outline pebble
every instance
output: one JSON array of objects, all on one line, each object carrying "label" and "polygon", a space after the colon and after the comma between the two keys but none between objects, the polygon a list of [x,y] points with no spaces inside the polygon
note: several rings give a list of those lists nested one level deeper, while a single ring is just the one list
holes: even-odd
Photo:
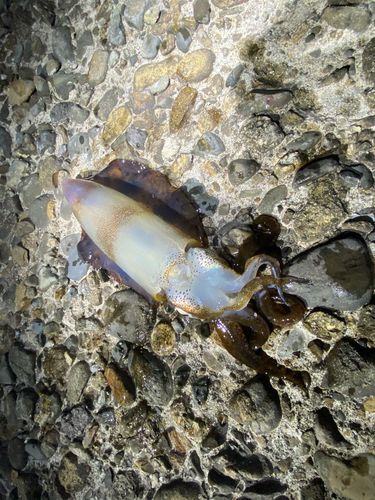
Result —
[{"label": "pebble", "polygon": [[37,103],[30,108],[30,113],[33,117],[37,117],[39,114],[44,112],[45,110],[45,105],[43,101],[39,100]]},{"label": "pebble", "polygon": [[210,132],[215,129],[218,125],[220,121],[221,117],[221,113],[216,109],[210,108],[212,109],[204,109],[200,115],[197,123],[198,129],[201,133]]},{"label": "pebble", "polygon": [[10,158],[11,154],[12,141],[11,136],[7,130],[3,127],[0,127],[0,154],[2,155],[6,158]]},{"label": "pebble", "polygon": [[260,164],[253,160],[245,159],[238,159],[231,161],[228,167],[228,174],[229,180],[232,185],[236,186],[240,185],[244,183],[254,176],[257,171],[261,168]]},{"label": "pebble", "polygon": [[210,217],[215,213],[217,208],[219,204],[219,199],[215,197],[208,194],[204,185],[200,183],[197,179],[191,178],[186,181],[181,187],[181,189],[185,190],[197,205],[201,214]]},{"label": "pebble", "polygon": [[152,415],[151,408],[147,404],[145,400],[141,400],[137,406],[133,407],[124,415],[122,415],[120,423],[122,436],[126,439],[130,438],[136,435],[140,432],[148,418]]},{"label": "pebble", "polygon": [[104,372],[104,375],[117,402],[120,406],[126,406],[133,403],[135,399],[134,396],[134,385],[127,374],[124,372],[119,370],[113,366],[107,366]]},{"label": "pebble", "polygon": [[259,209],[260,213],[265,214],[272,214],[274,210],[275,205],[288,198],[288,188],[284,185],[280,185],[268,191],[263,198],[259,205]]},{"label": "pebble", "polygon": [[183,126],[185,117],[188,113],[193,107],[195,103],[198,93],[196,89],[186,86],[180,92],[174,101],[171,112],[170,117],[170,131],[175,132]]},{"label": "pebble", "polygon": [[35,420],[42,428],[48,425],[53,425],[60,416],[61,415],[62,403],[60,396],[57,392],[53,392],[50,394],[43,394],[41,395],[37,405]]},{"label": "pebble", "polygon": [[372,266],[368,248],[362,239],[349,236],[341,236],[322,245],[311,249],[294,259],[285,268],[283,272],[287,275],[308,279],[312,281],[312,285],[300,284],[286,285],[290,293],[300,296],[310,308],[320,307],[344,311],[355,311],[370,301],[374,284],[374,279]]},{"label": "pebble", "polygon": [[73,249],[79,242],[81,237],[80,233],[76,233],[74,234],[70,234],[62,239],[60,243],[60,248],[62,252],[65,256],[69,256],[69,255]]},{"label": "pebble", "polygon": [[192,38],[187,28],[181,27],[178,31],[176,35],[176,41],[177,47],[181,52],[186,53],[189,51],[190,46],[192,42]]},{"label": "pebble", "polygon": [[199,500],[202,494],[202,491],[198,483],[194,482],[183,481],[182,479],[176,479],[168,483],[162,485],[159,489],[155,495],[154,500]]},{"label": "pebble", "polygon": [[[271,92],[254,92],[252,95],[252,99],[245,101],[238,106],[238,112],[243,116],[248,117],[254,114],[260,113],[271,110],[281,108],[285,106],[292,100],[293,96],[292,92],[284,91],[269,93]],[[237,82],[233,85],[226,85],[230,87],[234,87]],[[234,71],[242,66],[242,64],[233,70]],[[242,70],[238,77],[239,80]]]},{"label": "pebble", "polygon": [[87,48],[93,46],[94,42],[92,34],[90,30],[85,30],[80,37],[77,42],[77,51],[76,49],[77,56],[77,60],[81,60],[83,57],[85,53]]},{"label": "pebble", "polygon": [[132,27],[140,31],[144,28],[144,15],[150,6],[150,0],[132,0],[126,4],[124,12],[124,17],[127,23]]},{"label": "pebble", "polygon": [[35,459],[35,460],[42,461],[46,460],[47,458],[42,451],[40,443],[36,440],[29,440],[25,445],[25,451]]},{"label": "pebble", "polygon": [[48,194],[45,194],[34,200],[29,209],[29,216],[33,224],[41,229],[45,229],[49,225],[51,221],[55,216],[54,209],[55,204],[54,197]]},{"label": "pebble", "polygon": [[321,132],[317,131],[311,131],[303,133],[301,137],[292,141],[286,145],[287,150],[292,151],[307,151],[313,148],[321,141],[322,137]]},{"label": "pebble", "polygon": [[33,386],[35,383],[35,363],[36,357],[34,352],[25,350],[24,348],[17,345],[14,345],[9,352],[9,364],[12,370],[20,381],[24,382],[27,386]]},{"label": "pebble", "polygon": [[339,164],[338,160],[334,157],[326,157],[318,160],[314,160],[305,165],[297,171],[294,177],[293,182],[293,187],[296,189],[301,186],[309,184],[322,177],[328,174],[332,173],[338,168]]},{"label": "pebble", "polygon": [[240,391],[233,396],[230,401],[231,415],[237,422],[250,427],[252,431],[257,435],[261,435],[272,431],[277,428],[281,420],[282,415],[278,393],[271,385],[267,376],[261,375],[257,375],[244,385]]},{"label": "pebble", "polygon": [[194,17],[195,21],[200,24],[209,24],[210,20],[210,14],[211,10],[210,5],[208,0],[196,0],[193,7]]},{"label": "pebble", "polygon": [[52,457],[56,450],[58,446],[59,440],[59,434],[57,430],[56,429],[52,429],[44,434],[41,444],[41,450],[46,457],[48,458]]},{"label": "pebble", "polygon": [[126,133],[127,140],[130,146],[132,146],[136,149],[143,150],[145,149],[145,145],[148,135],[146,131],[135,128],[129,128]]},{"label": "pebble", "polygon": [[53,124],[56,125],[60,123],[66,123],[68,124],[72,121],[76,123],[81,125],[85,122],[89,115],[89,112],[78,105],[74,103],[70,102],[62,102],[57,104],[51,109],[50,113],[50,117]]},{"label": "pebble", "polygon": [[319,409],[316,414],[314,429],[315,434],[317,441],[329,447],[334,448],[342,448],[351,449],[352,445],[345,440],[339,430],[336,423],[327,407],[324,407]]},{"label": "pebble", "polygon": [[232,69],[228,76],[226,80],[226,87],[228,87],[232,88],[236,86],[240,79],[244,69],[245,69],[245,65],[241,63],[242,64],[237,65],[234,69]]},{"label": "pebble", "polygon": [[73,365],[70,370],[69,374],[67,378],[67,398],[70,404],[77,404],[80,400],[83,392],[90,378],[91,374],[90,366],[85,360],[81,360]]},{"label": "pebble", "polygon": [[177,74],[186,81],[190,83],[198,83],[208,78],[212,72],[215,59],[215,54],[211,50],[205,49],[199,49],[189,53],[179,64],[177,68]]},{"label": "pebble", "polygon": [[3,324],[1,325],[0,326],[0,357],[1,357],[9,351],[13,345],[15,340],[15,333],[13,329],[8,325],[7,324]]},{"label": "pebble", "polygon": [[88,425],[92,420],[90,413],[82,406],[77,406],[63,413],[61,420],[61,431],[68,439],[72,440],[78,438],[83,438],[85,434],[85,431]]},{"label": "pebble", "polygon": [[46,64],[46,72],[49,77],[51,77],[58,72],[61,66],[59,62],[54,59],[50,59]]},{"label": "pebble", "polygon": [[372,500],[375,489],[375,459],[374,455],[367,453],[355,456],[349,460],[345,461],[333,456],[331,456],[322,451],[317,451],[314,456],[314,463],[325,484],[333,494],[339,495],[349,500]]},{"label": "pebble", "polygon": [[69,26],[59,26],[53,30],[52,43],[52,47],[53,53],[56,59],[60,61],[63,66],[68,66],[75,61],[75,57],[71,40],[71,32]]},{"label": "pebble", "polygon": [[97,49],[94,53],[91,59],[89,68],[88,77],[88,82],[91,87],[95,87],[101,83],[105,80],[108,68],[108,62],[109,54],[106,50]]},{"label": "pebble", "polygon": [[40,268],[38,275],[39,281],[39,289],[43,292],[47,290],[53,285],[58,282],[58,277],[53,271],[50,267],[45,266]]},{"label": "pebble", "polygon": [[39,181],[39,174],[35,173],[21,179],[21,180],[18,184],[17,188],[22,205],[25,208],[29,208],[33,201],[41,194],[42,190]]},{"label": "pebble", "polygon": [[173,350],[175,346],[176,338],[175,332],[171,326],[166,323],[159,323],[153,330],[151,334],[151,346],[153,350],[157,355],[162,356],[169,355]]},{"label": "pebble", "polygon": [[[355,178],[358,182],[355,183],[355,187],[358,183],[365,190],[369,190],[373,187],[374,183],[374,179],[372,173],[365,165],[359,164],[358,165],[346,166],[344,168],[340,173],[340,176],[343,180],[345,182],[347,178]],[[347,181],[345,185],[348,185]],[[352,186],[349,184],[350,188]]]},{"label": "pebble", "polygon": [[373,62],[375,55],[375,36],[365,45],[362,57],[362,68],[365,76],[367,80],[371,83],[375,83],[375,70]]},{"label": "pebble", "polygon": [[149,25],[153,25],[156,24],[160,16],[160,9],[158,5],[153,5],[155,6],[152,6],[145,12],[144,17],[144,22]]},{"label": "pebble", "polygon": [[34,414],[37,402],[39,398],[38,394],[34,390],[30,388],[25,388],[18,393],[17,397],[16,408],[18,417],[26,421],[32,421]]},{"label": "pebble", "polygon": [[12,257],[13,259],[19,266],[24,267],[28,265],[29,261],[29,254],[28,250],[18,245],[17,245],[13,248],[12,253]]},{"label": "pebble", "polygon": [[10,368],[7,358],[4,356],[0,359],[0,383],[4,385],[14,385],[16,382],[16,378],[14,374]]},{"label": "pebble", "polygon": [[48,83],[46,79],[38,75],[35,75],[33,81],[38,94],[41,97],[45,97],[50,95],[49,90]]},{"label": "pebble", "polygon": [[119,89],[109,89],[103,96],[99,102],[95,107],[94,112],[101,120],[106,121],[110,115],[112,111],[117,104],[119,97],[120,93]]},{"label": "pebble", "polygon": [[193,153],[198,153],[198,154],[219,156],[221,154],[225,151],[225,146],[223,142],[220,137],[215,134],[211,132],[205,132],[198,141],[197,146]]},{"label": "pebble", "polygon": [[149,88],[150,92],[154,95],[157,95],[165,91],[168,87],[170,83],[170,80],[167,74],[166,74],[160,78],[156,83]]},{"label": "pebble", "polygon": [[46,153],[52,154],[55,150],[56,139],[56,135],[54,132],[47,130],[40,132],[40,136],[36,143],[36,150],[39,155],[42,155]]},{"label": "pebble", "polygon": [[151,327],[151,314],[150,307],[147,300],[132,290],[124,290],[116,293],[109,296],[104,305],[102,312],[102,320],[108,331],[111,335],[120,338],[132,343],[139,344],[145,343],[149,338]]},{"label": "pebble", "polygon": [[61,484],[65,490],[69,494],[74,494],[78,493],[84,489],[87,484],[87,482],[90,472],[90,468],[87,464],[83,463],[79,463],[77,456],[70,452],[62,458],[58,471],[58,477]]},{"label": "pebble", "polygon": [[10,463],[14,469],[21,470],[25,468],[27,464],[28,459],[28,455],[25,449],[25,445],[23,440],[18,438],[13,438],[8,445],[8,455]]},{"label": "pebble", "polygon": [[109,26],[107,31],[108,41],[117,48],[126,44],[125,32],[122,20],[122,16],[117,13],[112,15]]},{"label": "pebble", "polygon": [[91,160],[91,149],[90,144],[89,137],[87,133],[78,133],[71,138],[68,142],[68,152],[71,159],[76,155],[81,154],[85,155],[86,160],[89,161]]},{"label": "pebble", "polygon": [[122,134],[130,123],[132,118],[131,110],[126,106],[121,106],[112,112],[109,117],[103,128],[102,138],[104,145],[109,145],[118,137]]},{"label": "pebble", "polygon": [[175,36],[171,33],[170,33],[166,35],[162,41],[161,48],[160,46],[160,51],[163,56],[169,55],[175,48],[176,43]]},{"label": "pebble", "polygon": [[210,382],[209,377],[207,376],[202,376],[200,377],[199,377],[191,384],[193,397],[197,404],[200,405],[206,402],[209,394]]},{"label": "pebble", "polygon": [[30,80],[14,80],[10,85],[8,91],[8,100],[10,105],[20,106],[29,99],[29,98],[34,91],[35,87],[34,82]]},{"label": "pebble", "polygon": [[157,63],[153,63],[147,64],[141,66],[135,71],[134,78],[134,88],[137,92],[145,89],[155,84],[160,78],[166,74],[167,74],[170,79],[176,71],[180,60],[178,56],[173,56],[173,55]]},{"label": "pebble", "polygon": [[60,71],[52,76],[52,82],[56,92],[59,97],[64,100],[69,100],[70,92],[74,90],[78,79],[77,75],[72,73],[67,75],[64,71]]},{"label": "pebble", "polygon": [[67,262],[68,267],[67,270],[67,278],[73,281],[79,282],[87,275],[90,269],[90,265],[84,261],[78,252],[77,246],[74,246],[68,257]]},{"label": "pebble", "polygon": [[368,27],[370,25],[371,19],[370,15],[367,9],[362,6],[349,6],[345,5],[343,6],[337,5],[339,6],[330,6],[325,9],[322,15],[322,19],[328,23],[331,26],[337,29],[350,29],[358,33],[363,33]]},{"label": "pebble", "polygon": [[19,147],[19,152],[21,152],[21,154],[31,156],[36,154],[37,152],[34,139],[32,135],[27,133],[23,133],[22,136],[22,143],[20,149]]},{"label": "pebble", "polygon": [[149,32],[144,39],[140,53],[143,58],[150,59],[154,59],[157,55],[161,42],[160,38],[150,33]]},{"label": "pebble", "polygon": [[171,372],[169,366],[157,356],[145,349],[136,347],[129,355],[129,369],[137,387],[142,393],[147,402],[156,406],[165,406],[171,401],[173,394],[173,384]]}]

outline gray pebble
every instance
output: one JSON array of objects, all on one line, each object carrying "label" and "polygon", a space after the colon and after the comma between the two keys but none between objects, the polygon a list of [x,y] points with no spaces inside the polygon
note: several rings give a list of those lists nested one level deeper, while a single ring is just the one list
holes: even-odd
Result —
[{"label": "gray pebble", "polygon": [[154,59],[156,56],[158,51],[161,44],[161,42],[160,38],[152,34],[147,34],[143,42],[142,47],[140,52],[142,57],[149,59]]},{"label": "gray pebble", "polygon": [[62,252],[66,257],[70,254],[74,247],[76,247],[79,242],[81,237],[80,233],[76,233],[74,234],[70,234],[62,239],[60,243],[60,247]]},{"label": "gray pebble", "polygon": [[120,93],[119,89],[109,89],[103,96],[95,108],[94,113],[103,121],[107,120],[110,114],[116,105],[118,101]]},{"label": "gray pebble", "polygon": [[193,8],[195,21],[200,24],[209,24],[210,20],[210,14],[211,10],[210,5],[208,0],[196,0]]},{"label": "gray pebble", "polygon": [[77,58],[78,60],[82,59],[85,53],[87,48],[92,46],[94,45],[93,38],[92,34],[90,30],[85,30],[81,36],[78,40],[77,45]]},{"label": "gray pebble", "polygon": [[367,9],[362,6],[350,6],[346,5],[344,6],[330,6],[325,9],[322,15],[322,19],[326,21],[328,24],[337,29],[351,29],[356,32],[361,33],[367,29],[371,21],[371,17]]},{"label": "gray pebble", "polygon": [[132,290],[124,290],[113,294],[106,300],[102,312],[102,319],[109,333],[114,336],[136,344],[144,344],[149,339],[151,332],[151,326],[152,312],[147,300]]},{"label": "gray pebble", "polygon": [[39,282],[39,289],[43,292],[47,290],[58,281],[58,279],[57,275],[53,272],[51,268],[44,266],[46,267],[41,267],[38,274]]},{"label": "gray pebble", "polygon": [[[245,65],[241,63],[233,69],[231,71],[228,76],[226,80],[226,87],[230,87],[231,88],[235,87],[239,80],[245,67]],[[196,2],[199,3],[201,2]]]},{"label": "gray pebble", "polygon": [[349,236],[343,236],[337,239],[332,240],[320,246],[314,247],[291,261],[284,269],[286,275],[303,278],[311,280],[311,285],[294,283],[287,286],[288,291],[301,297],[307,304],[309,308],[321,307],[329,309],[344,311],[354,311],[368,303],[371,298],[374,282],[373,268],[367,246],[362,239]]},{"label": "gray pebble", "polygon": [[167,74],[166,74],[160,78],[155,84],[148,88],[153,95],[157,95],[165,91],[169,85],[170,81],[170,80]]},{"label": "gray pebble", "polygon": [[75,246],[69,255],[67,261],[68,265],[67,276],[70,280],[77,281],[81,281],[87,274],[89,270],[90,265],[84,261],[82,259],[78,252],[77,246]]},{"label": "gray pebble", "polygon": [[12,139],[9,133],[4,127],[0,127],[0,155],[6,156],[4,157],[6,158],[10,158],[11,154]]},{"label": "gray pebble", "polygon": [[287,144],[286,148],[290,151],[306,151],[316,146],[320,141],[322,137],[321,132],[317,131],[308,131],[310,132],[305,132],[302,136],[294,140]]},{"label": "gray pebble", "polygon": [[72,440],[78,438],[82,438],[84,435],[85,429],[92,419],[91,416],[85,408],[79,406],[73,408],[69,411],[64,414],[61,418],[61,432],[67,437]]},{"label": "gray pebble", "polygon": [[114,409],[111,407],[105,407],[100,410],[95,416],[96,420],[103,425],[111,425],[111,426],[116,424],[116,420],[115,413]]},{"label": "gray pebble", "polygon": [[30,114],[34,117],[36,117],[41,113],[45,111],[45,103],[41,100],[40,100],[30,108]]},{"label": "gray pebble", "polygon": [[168,404],[172,398],[173,394],[173,384],[171,372],[169,366],[159,357],[145,349],[137,347],[129,354],[129,369],[137,387],[142,393],[147,402],[153,405],[160,406],[164,406]]},{"label": "gray pebble", "polygon": [[74,89],[78,79],[76,74],[66,74],[62,71],[60,71],[52,76],[52,82],[56,92],[61,99],[65,100],[69,100],[69,96],[70,92]]},{"label": "gray pebble", "polygon": [[54,132],[46,130],[41,132],[36,144],[36,149],[38,154],[42,155],[46,153],[50,154],[54,153],[56,141],[56,135]]},{"label": "gray pebble", "polygon": [[200,183],[197,179],[191,178],[186,181],[180,188],[188,193],[189,197],[191,197],[198,207],[200,212],[204,216],[211,216],[215,213],[217,208],[219,204],[219,200],[215,197],[208,194],[204,185]]},{"label": "gray pebble", "polygon": [[32,420],[34,415],[36,405],[39,398],[38,394],[34,390],[30,388],[26,388],[18,393],[17,398],[16,407],[18,416],[22,419],[28,421]]},{"label": "gray pebble", "polygon": [[181,27],[178,31],[176,35],[176,43],[179,50],[184,53],[187,53],[192,42],[192,38],[189,31],[188,32],[187,28]]},{"label": "gray pebble", "polygon": [[113,45],[119,47],[125,45],[126,41],[124,28],[121,15],[119,14],[114,14],[111,18],[110,23],[108,27],[107,34],[109,42]]},{"label": "gray pebble", "polygon": [[340,172],[340,176],[348,176],[353,179],[357,179],[361,187],[365,190],[369,190],[373,187],[374,183],[374,179],[372,174],[370,170],[366,166],[362,164],[354,165],[345,168]]},{"label": "gray pebble", "polygon": [[75,104],[71,102],[63,102],[57,104],[52,108],[50,112],[50,116],[51,120],[54,125],[61,123],[68,123],[72,121],[82,125],[89,115],[89,111],[86,110]]},{"label": "gray pebble", "polygon": [[217,156],[225,151],[225,146],[223,142],[220,137],[215,134],[211,132],[205,132],[199,140],[196,149],[193,153],[199,153],[205,155],[212,155]]},{"label": "gray pebble", "polygon": [[74,61],[75,59],[73,48],[71,41],[71,34],[69,26],[61,26],[53,29],[52,40],[52,48],[54,56],[65,66]]},{"label": "gray pebble", "polygon": [[134,128],[131,128],[127,130],[126,134],[128,143],[135,148],[140,150],[144,150],[145,148],[145,143],[147,139],[148,135],[146,131]]},{"label": "gray pebble", "polygon": [[44,455],[49,458],[52,457],[56,450],[58,446],[59,442],[59,434],[57,430],[56,429],[52,429],[44,434],[41,445],[41,449]]},{"label": "gray pebble", "polygon": [[39,180],[39,174],[36,173],[22,179],[21,180],[18,185],[17,188],[22,205],[25,208],[29,208],[33,201],[41,194],[42,190]]},{"label": "gray pebble", "polygon": [[39,96],[41,97],[45,97],[50,95],[48,84],[46,79],[38,75],[35,75],[33,79],[35,87]]},{"label": "gray pebble", "polygon": [[144,23],[144,15],[146,11],[150,5],[150,0],[131,0],[126,3],[124,13],[124,17],[127,23],[132,27],[140,31],[143,29]]},{"label": "gray pebble", "polygon": [[253,160],[245,159],[236,159],[231,162],[228,167],[228,172],[229,180],[231,184],[237,186],[242,184],[248,180],[261,168],[260,164]]},{"label": "gray pebble", "polygon": [[328,157],[317,160],[314,160],[307,164],[297,171],[294,177],[293,182],[293,186],[295,189],[313,182],[323,176],[334,172],[338,167],[339,163],[336,157]]},{"label": "gray pebble", "polygon": [[39,442],[35,440],[29,440],[25,445],[25,451],[36,460],[41,461],[46,460],[47,458],[42,451],[41,446]]},{"label": "gray pebble", "polygon": [[29,208],[29,216],[33,224],[39,228],[43,229],[47,227],[51,221],[49,217],[49,204],[54,201],[54,197],[50,195],[43,195],[33,201]]},{"label": "gray pebble", "polygon": [[260,213],[265,214],[272,214],[274,209],[275,205],[283,200],[287,199],[288,193],[288,188],[284,185],[280,185],[268,191],[259,205],[258,209]]},{"label": "gray pebble", "polygon": [[90,161],[91,157],[91,149],[88,134],[86,133],[78,133],[71,138],[68,143],[68,152],[71,159],[78,154],[84,154],[87,160]]},{"label": "gray pebble", "polygon": [[24,347],[14,345],[10,350],[9,355],[9,363],[12,370],[20,381],[24,382],[26,385],[33,386],[35,383],[35,363],[36,357],[34,352],[28,351],[23,348]]},{"label": "gray pebble", "polygon": [[24,155],[35,155],[37,152],[35,144],[35,142],[32,135],[27,133],[24,133],[22,137],[22,143],[19,149],[20,152]]},{"label": "gray pebble", "polygon": [[27,464],[28,459],[28,455],[25,450],[24,440],[17,438],[13,438],[8,445],[8,454],[9,460],[11,464],[14,469],[21,470],[25,468]]},{"label": "gray pebble", "polygon": [[74,364],[69,373],[67,380],[67,398],[70,404],[74,404],[78,403],[81,397],[83,391],[91,375],[90,367],[86,361],[82,360]]},{"label": "gray pebble", "polygon": [[[9,365],[8,361],[7,356],[2,356],[0,359],[0,384],[5,385],[14,385],[16,382],[16,378]],[[22,418],[21,415],[20,418]]]}]

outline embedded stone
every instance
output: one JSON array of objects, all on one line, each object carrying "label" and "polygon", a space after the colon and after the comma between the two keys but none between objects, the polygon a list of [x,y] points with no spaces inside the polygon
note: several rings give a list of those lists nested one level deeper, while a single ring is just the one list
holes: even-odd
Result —
[{"label": "embedded stone", "polygon": [[198,49],[187,55],[179,64],[177,70],[177,74],[187,81],[193,83],[197,83],[206,79],[212,72],[215,59],[215,55],[210,49]]},{"label": "embedded stone", "polygon": [[170,131],[174,132],[182,127],[185,118],[187,114],[193,107],[199,92],[195,89],[187,86],[183,88],[176,98],[173,104],[170,117]]},{"label": "embedded stone", "polygon": [[104,145],[108,145],[112,143],[116,138],[120,136],[131,122],[132,116],[130,109],[126,106],[121,106],[111,113],[103,129],[102,138]]}]

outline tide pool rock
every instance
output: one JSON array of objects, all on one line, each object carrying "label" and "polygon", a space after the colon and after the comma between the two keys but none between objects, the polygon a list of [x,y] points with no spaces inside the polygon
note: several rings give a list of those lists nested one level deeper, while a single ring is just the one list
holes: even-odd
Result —
[{"label": "tide pool rock", "polygon": [[362,239],[349,235],[345,235],[330,241],[320,246],[314,247],[296,258],[284,268],[285,275],[310,279],[313,284],[291,284],[287,286],[288,292],[300,296],[306,303],[309,308],[319,307],[336,310],[347,311],[355,311],[370,301],[374,285],[374,275],[373,266],[368,248]]}]

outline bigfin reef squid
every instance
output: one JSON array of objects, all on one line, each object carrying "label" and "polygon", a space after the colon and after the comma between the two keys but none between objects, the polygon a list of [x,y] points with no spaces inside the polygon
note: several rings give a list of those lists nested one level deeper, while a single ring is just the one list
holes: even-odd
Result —
[{"label": "bigfin reef squid", "polygon": [[[305,309],[303,303],[296,297],[284,295],[282,288],[297,279],[292,277],[282,277],[279,260],[273,256],[262,253],[246,258],[240,274],[215,252],[207,246],[207,239],[200,218],[188,197],[181,189],[174,188],[163,174],[135,161],[125,160],[115,160],[104,170],[91,179],[63,179],[60,184],[65,197],[84,231],[84,236],[78,248],[84,259],[94,264],[94,259],[98,260],[96,267],[105,267],[124,282],[154,302],[168,301],[182,314],[209,321],[213,324],[223,346],[239,361],[261,372],[288,379],[306,389],[306,376],[301,372],[295,372],[279,365],[259,348],[268,338],[270,331],[266,320],[249,305],[249,301],[255,296],[258,310],[265,309],[266,319],[276,325],[292,324],[302,319]],[[265,266],[270,270],[270,274],[259,274]]]}]

